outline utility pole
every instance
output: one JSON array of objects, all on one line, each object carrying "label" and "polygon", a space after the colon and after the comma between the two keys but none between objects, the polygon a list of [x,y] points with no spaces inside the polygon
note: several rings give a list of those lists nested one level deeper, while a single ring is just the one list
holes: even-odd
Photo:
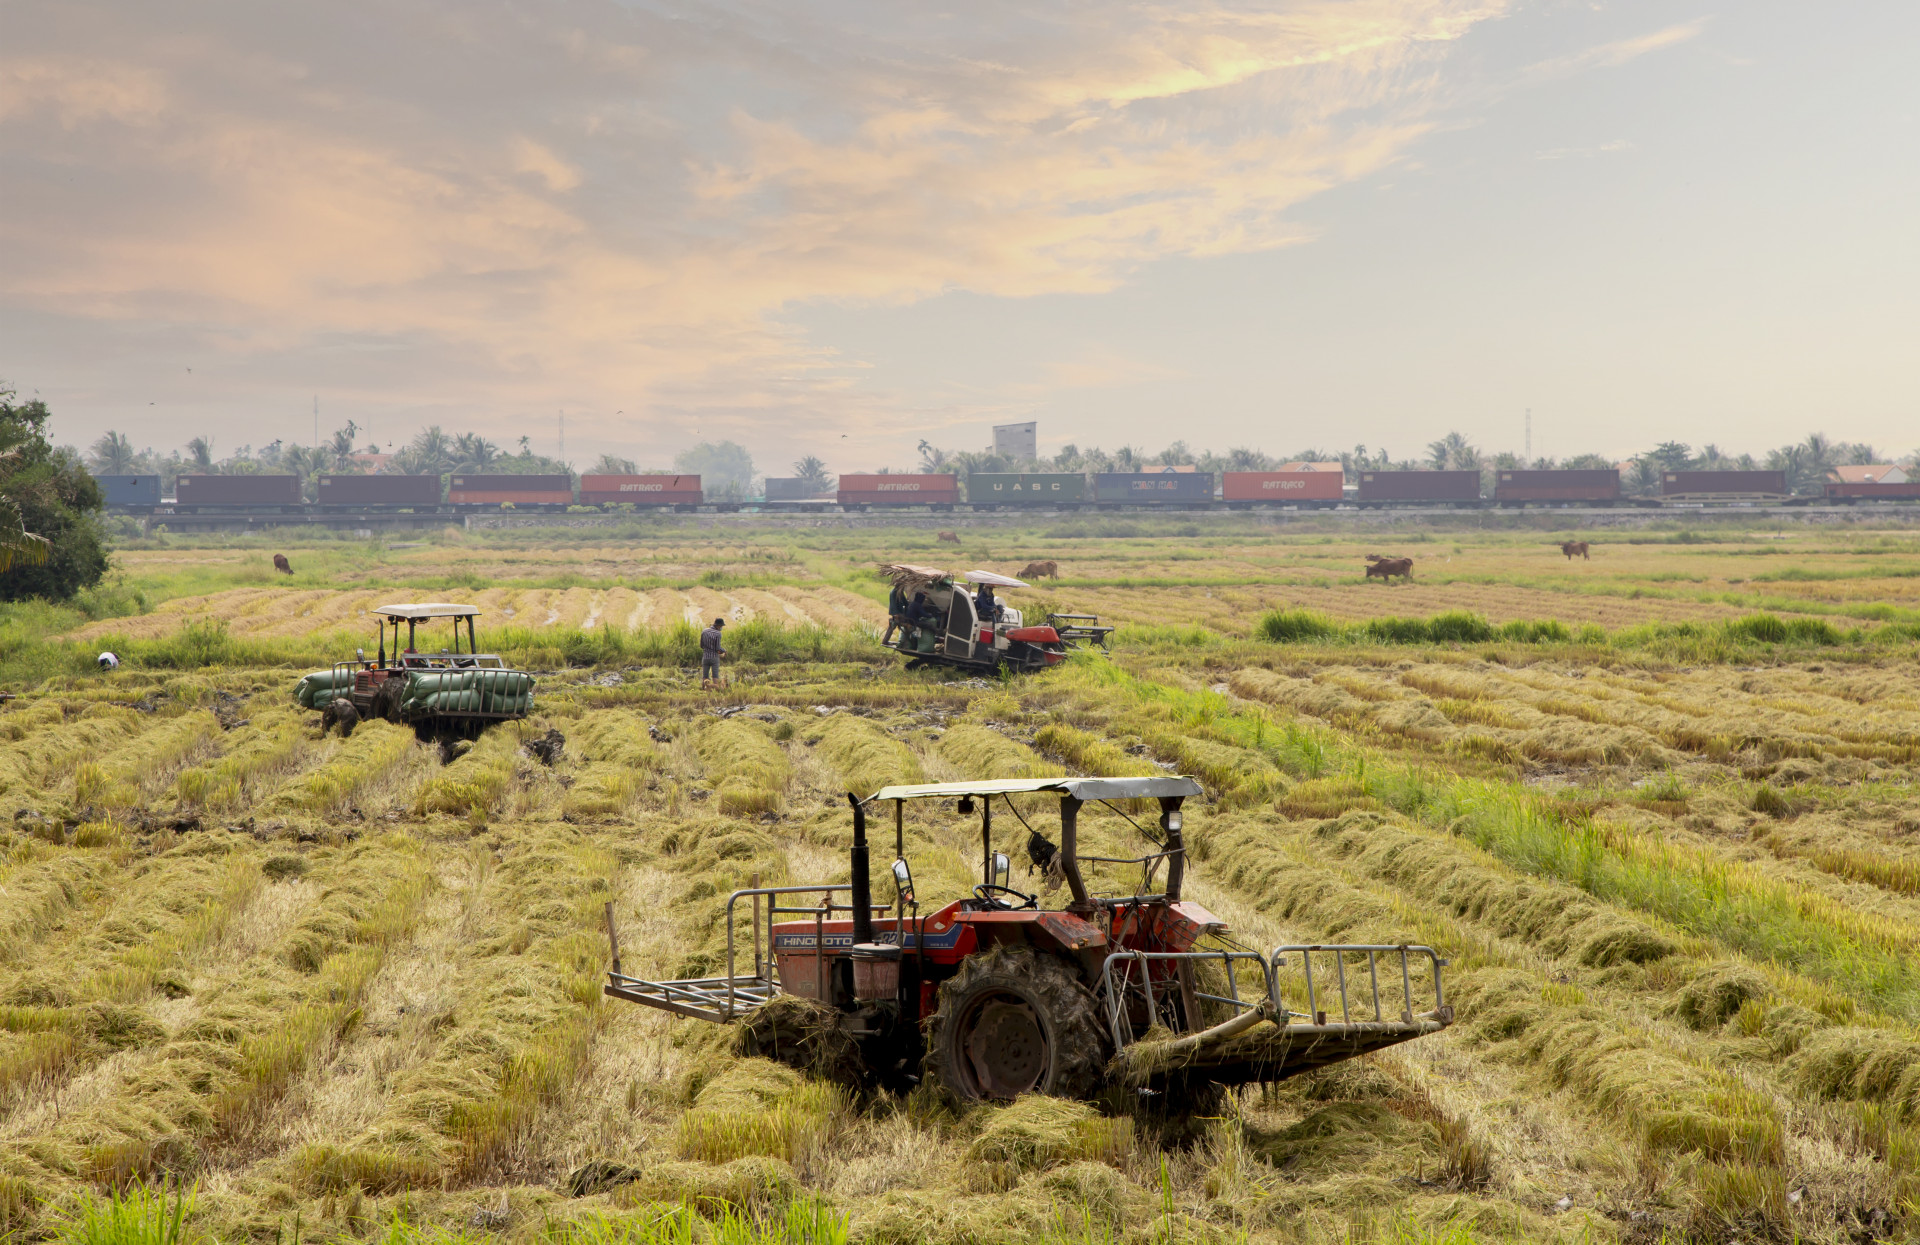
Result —
[{"label": "utility pole", "polygon": [[1525,417],[1524,450],[1524,456],[1530,463],[1532,459],[1531,436],[1531,410],[1527,407]]},{"label": "utility pole", "polygon": [[313,444],[319,446],[318,425],[318,403],[317,394],[315,394],[313,400],[313,423],[314,431]]},{"label": "utility pole", "polygon": [[558,432],[558,458],[564,463],[565,453],[564,428],[564,410],[559,411]]}]

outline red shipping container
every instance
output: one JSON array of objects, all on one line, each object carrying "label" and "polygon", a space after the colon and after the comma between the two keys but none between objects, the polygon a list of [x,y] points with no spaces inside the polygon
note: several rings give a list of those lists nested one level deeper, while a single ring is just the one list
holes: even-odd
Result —
[{"label": "red shipping container", "polygon": [[1735,470],[1664,471],[1662,478],[1662,495],[1727,493],[1784,495],[1788,492],[1784,471],[1770,470],[1739,471]]},{"label": "red shipping container", "polygon": [[1377,470],[1361,472],[1357,499],[1362,502],[1384,502],[1480,501],[1480,473],[1470,470]]},{"label": "red shipping container", "polygon": [[1920,499],[1920,482],[1893,483],[1856,481],[1852,482],[1828,481],[1825,486],[1825,496],[1831,499]]},{"label": "red shipping container", "polygon": [[1245,502],[1290,503],[1298,501],[1340,501],[1343,495],[1344,476],[1340,470],[1303,472],[1226,472],[1223,476],[1223,500],[1230,502]]},{"label": "red shipping container", "polygon": [[892,474],[848,475],[839,476],[838,502],[842,505],[953,505],[959,502],[958,477],[950,474]]},{"label": "red shipping container", "polygon": [[580,500],[582,504],[600,505],[626,503],[645,506],[698,505],[703,502],[702,479],[699,475],[584,475],[580,482]]},{"label": "red shipping container", "polygon": [[568,505],[574,501],[570,477],[563,475],[456,475],[450,478],[448,499],[451,504],[480,505]]}]

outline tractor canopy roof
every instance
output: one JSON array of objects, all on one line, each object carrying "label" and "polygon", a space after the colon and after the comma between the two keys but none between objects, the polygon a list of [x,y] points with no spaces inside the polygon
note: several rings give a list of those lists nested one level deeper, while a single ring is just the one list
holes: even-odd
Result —
[{"label": "tractor canopy roof", "polygon": [[1163,777],[1075,777],[968,781],[890,786],[875,793],[869,800],[903,800],[1039,793],[1053,793],[1087,802],[1131,798],[1187,797],[1201,794],[1201,786],[1191,777],[1167,776]]},{"label": "tractor canopy roof", "polygon": [[456,618],[474,617],[483,612],[479,607],[467,604],[441,603],[388,604],[374,609],[372,613],[399,619],[420,620],[451,617]]}]

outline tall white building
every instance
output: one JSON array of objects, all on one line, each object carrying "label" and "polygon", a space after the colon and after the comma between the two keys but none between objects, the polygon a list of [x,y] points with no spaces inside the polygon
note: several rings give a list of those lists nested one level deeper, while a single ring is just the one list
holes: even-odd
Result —
[{"label": "tall white building", "polygon": [[997,426],[993,428],[994,441],[993,450],[995,454],[1019,460],[1037,459],[1037,421]]}]

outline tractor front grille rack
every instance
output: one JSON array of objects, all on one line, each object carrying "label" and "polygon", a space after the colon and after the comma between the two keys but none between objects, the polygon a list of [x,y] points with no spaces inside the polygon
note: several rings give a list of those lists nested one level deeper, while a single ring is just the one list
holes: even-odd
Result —
[{"label": "tractor front grille rack", "polygon": [[[1406,944],[1297,944],[1280,946],[1265,958],[1251,951],[1117,952],[1106,959],[1103,975],[1110,1030],[1127,1082],[1145,1090],[1164,1087],[1177,1077],[1194,1076],[1228,1084],[1278,1080],[1444,1029],[1452,1020],[1452,1009],[1445,1004],[1440,970],[1448,963],[1429,946]],[[1208,1003],[1228,1009],[1229,1018],[1207,1030],[1190,1018],[1185,1035],[1169,1038],[1135,1037],[1134,1002],[1144,1003],[1148,1026],[1160,1020],[1179,1002],[1179,1013],[1196,1019]],[[1243,996],[1239,979],[1249,964],[1265,989]],[[1202,968],[1217,968],[1226,992],[1202,989]],[[1305,1012],[1289,1006],[1289,998],[1305,1003]]]},{"label": "tractor front grille rack", "polygon": [[[727,1023],[784,992],[779,979],[772,943],[772,928],[779,916],[812,916],[816,923],[814,948],[825,943],[821,927],[838,914],[852,912],[850,905],[833,902],[832,895],[853,889],[850,883],[742,889],[731,894],[724,909],[727,944],[726,973],[720,976],[657,981],[628,976],[622,972],[611,904],[607,905],[607,924],[614,955],[604,994],[695,1018]],[[740,950],[735,939],[739,929],[737,905],[742,898],[750,900],[751,916],[749,950],[752,972],[739,973]],[[805,907],[781,903],[782,896],[821,895],[820,902]],[[888,906],[875,904],[873,910],[884,915]],[[823,967],[826,959],[816,953],[812,958]]]}]

